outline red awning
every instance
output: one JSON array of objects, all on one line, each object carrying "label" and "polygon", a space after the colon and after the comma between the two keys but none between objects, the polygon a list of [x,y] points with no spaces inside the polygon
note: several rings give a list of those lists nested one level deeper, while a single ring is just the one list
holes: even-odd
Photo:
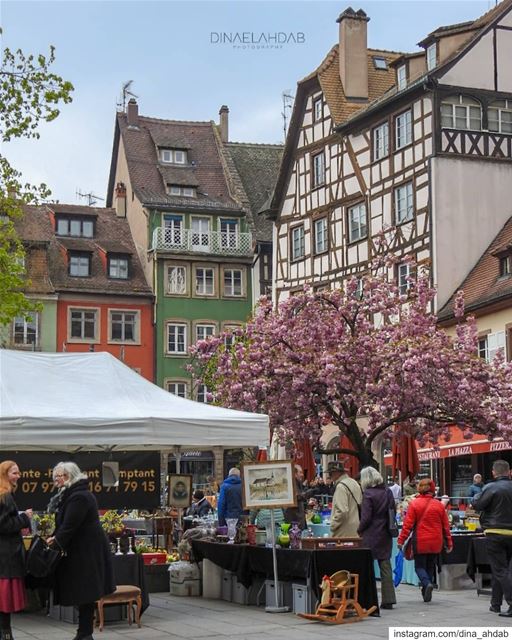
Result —
[{"label": "red awning", "polygon": [[[417,450],[418,458],[420,462],[443,458],[447,458],[466,455],[473,455],[512,449],[512,443],[506,442],[500,439],[490,442],[480,436],[476,436],[473,440],[462,442],[450,442],[445,444],[441,444],[438,448],[422,448]],[[393,464],[393,455],[390,453],[384,456],[384,463],[388,466]]]}]

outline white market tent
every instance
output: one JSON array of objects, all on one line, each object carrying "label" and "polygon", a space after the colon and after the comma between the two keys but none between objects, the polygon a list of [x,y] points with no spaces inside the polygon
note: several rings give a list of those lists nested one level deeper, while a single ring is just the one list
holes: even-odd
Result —
[{"label": "white market tent", "polygon": [[267,446],[269,439],[268,416],[222,408],[181,398],[167,392],[148,381],[107,352],[79,353],[41,353],[0,350],[0,449],[9,450],[125,450],[163,450],[178,446],[199,447],[223,446],[228,447]]}]

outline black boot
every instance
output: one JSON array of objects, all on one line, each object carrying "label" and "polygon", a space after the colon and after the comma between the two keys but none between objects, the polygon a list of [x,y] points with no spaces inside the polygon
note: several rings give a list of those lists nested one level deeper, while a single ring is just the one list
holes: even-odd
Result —
[{"label": "black boot", "polygon": [[14,637],[11,629],[2,629],[0,632],[0,640],[14,640]]}]

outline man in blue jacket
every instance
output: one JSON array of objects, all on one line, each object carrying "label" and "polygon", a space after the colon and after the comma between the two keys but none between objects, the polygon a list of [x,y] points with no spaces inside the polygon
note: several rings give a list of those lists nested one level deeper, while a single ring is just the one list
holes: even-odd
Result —
[{"label": "man in blue jacket", "polygon": [[243,511],[242,504],[242,487],[239,468],[230,468],[228,476],[221,485],[218,501],[218,514],[219,526],[226,526],[226,520],[232,518],[239,518]]}]

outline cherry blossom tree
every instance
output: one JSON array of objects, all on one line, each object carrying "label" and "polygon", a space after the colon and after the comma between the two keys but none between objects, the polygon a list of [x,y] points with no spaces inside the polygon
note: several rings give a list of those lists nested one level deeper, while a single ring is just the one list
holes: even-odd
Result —
[{"label": "cherry blossom tree", "polygon": [[491,438],[512,436],[512,363],[505,363],[502,353],[490,364],[477,356],[477,334],[474,319],[463,320],[464,310],[462,293],[457,296],[455,310],[459,323],[454,338],[437,326],[436,317],[430,310],[436,293],[430,284],[429,274],[412,264],[406,293],[395,284],[393,275],[397,259],[388,254],[374,263],[370,274],[361,281],[354,278],[348,280],[344,288],[318,293],[308,290],[291,297],[274,309],[268,299],[261,300],[252,319],[229,340],[225,335],[198,343],[193,349],[195,377],[210,388],[214,402],[227,407],[268,414],[272,428],[283,442],[292,443],[305,437],[318,444],[324,426],[330,422],[338,427],[341,436],[347,436],[354,449],[338,449],[328,451],[357,456],[361,465],[376,465],[371,446],[379,436],[392,436],[407,430],[423,445],[436,445],[438,436],[450,437],[450,425],[458,424],[467,439],[477,432]]}]

